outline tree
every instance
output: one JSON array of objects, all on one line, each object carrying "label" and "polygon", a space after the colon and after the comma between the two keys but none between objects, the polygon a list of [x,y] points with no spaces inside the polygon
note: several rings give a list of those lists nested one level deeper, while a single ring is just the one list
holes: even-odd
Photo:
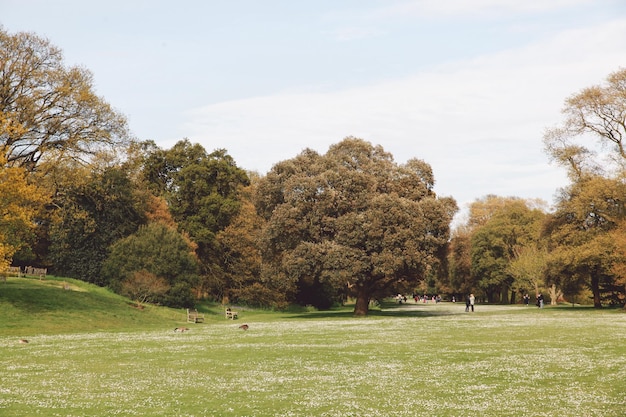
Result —
[{"label": "tree", "polygon": [[0,273],[10,264],[15,253],[31,246],[34,239],[34,232],[36,225],[34,219],[48,201],[50,197],[46,191],[28,181],[28,174],[23,168],[7,166],[4,156],[0,153]]},{"label": "tree", "polygon": [[608,239],[614,249],[612,252],[615,258],[615,262],[612,263],[611,272],[614,278],[613,289],[612,294],[617,302],[622,304],[623,307],[626,308],[626,262],[623,261],[626,259],[626,219],[621,221],[620,221],[616,228],[609,233]]},{"label": "tree", "polygon": [[242,302],[249,305],[279,308],[285,305],[285,294],[279,290],[273,287],[274,279],[261,279],[262,259],[260,245],[260,235],[266,221],[257,214],[253,199],[255,187],[258,183],[258,177],[254,177],[255,179],[250,186],[241,189],[241,208],[238,214],[226,228],[217,234],[217,241],[222,255],[220,264],[224,279],[218,283],[224,300],[232,302]]},{"label": "tree", "polygon": [[[514,284],[521,290],[526,292],[532,288],[535,294],[539,294],[544,283],[544,278],[546,274],[547,259],[548,255],[547,250],[539,245],[539,241],[537,244],[530,244],[516,248],[514,257],[507,267],[507,272],[514,280]],[[550,294],[551,304],[555,305],[561,294],[560,289],[559,290],[553,282],[553,286],[549,288]]]},{"label": "tree", "polygon": [[430,165],[415,158],[402,165],[395,164],[391,155],[378,146],[350,137],[331,147],[324,156],[306,149],[298,157],[276,164],[259,185],[258,210],[268,221],[263,233],[263,260],[268,266],[265,273],[280,277],[285,283],[285,288],[301,300],[309,298],[318,303],[350,287],[356,296],[355,315],[367,315],[371,298],[386,296],[400,289],[405,290],[427,275],[440,261],[439,256],[449,237],[449,224],[458,207],[452,198],[437,198],[433,190],[434,179]]},{"label": "tree", "polygon": [[11,35],[0,27],[0,142],[8,163],[34,170],[42,159],[65,158],[83,159],[104,147],[117,148],[128,143],[127,121],[93,91],[92,74],[85,68],[64,66],[62,52],[47,40],[30,33],[19,33]]},{"label": "tree", "polygon": [[221,255],[216,238],[217,234],[228,226],[238,213],[241,205],[239,196],[240,188],[249,184],[249,180],[245,171],[237,167],[233,159],[223,150],[218,150],[208,155],[202,146],[182,140],[168,150],[154,149],[144,161],[144,179],[155,194],[164,198],[172,215],[180,230],[188,234],[197,245],[197,254],[202,266],[202,273],[205,277],[205,287],[214,286],[215,281],[224,279],[219,263]]},{"label": "tree", "polygon": [[472,238],[476,230],[485,225],[494,214],[506,205],[507,199],[493,195],[488,195],[473,202],[469,207],[469,215],[465,224],[460,225],[454,231],[449,246],[448,255],[448,273],[451,287],[458,293],[467,295],[478,290],[478,278],[472,273]]},{"label": "tree", "polygon": [[551,252],[548,264],[549,279],[563,287],[566,296],[578,293],[583,285],[592,291],[594,306],[599,309],[602,305],[602,287],[613,285],[616,279],[614,274],[616,262],[624,262],[621,258],[616,259],[614,241],[611,236],[626,218],[626,208],[625,204],[626,188],[624,181],[597,176],[587,175],[564,190],[557,204],[557,209],[546,225],[544,232]]},{"label": "tree", "polygon": [[[626,69],[621,69],[607,76],[605,84],[586,88],[566,100],[564,111],[565,119],[560,127],[549,129],[544,136],[545,150],[556,162],[567,167],[572,184],[561,191],[556,212],[547,225],[545,232],[551,244],[550,279],[562,282],[568,292],[575,294],[585,285],[592,290],[594,307],[602,307],[602,286],[614,286],[615,272],[621,270],[616,265],[610,243],[616,242],[607,238],[617,229],[625,217],[624,206],[626,195],[624,184],[626,153],[624,146],[626,135]],[[598,158],[597,152],[586,143],[589,138],[597,139],[603,149],[610,149]]]},{"label": "tree", "polygon": [[547,153],[557,162],[569,168],[571,177],[577,178],[586,173],[600,174],[603,166],[616,168],[616,164],[608,164],[604,161],[596,158],[596,154],[590,147],[576,142],[578,138],[584,143],[591,138],[595,138],[603,147],[610,147],[612,152],[608,157],[617,163],[617,167],[623,166],[626,155],[624,140],[626,140],[626,69],[621,69],[607,76],[606,85],[598,85],[586,88],[566,100],[564,110],[565,120],[561,126],[549,129],[544,136],[544,142]]},{"label": "tree", "polygon": [[[492,213],[484,223],[474,231],[471,242],[472,274],[476,277],[478,285],[486,294],[489,302],[493,302],[498,298],[503,302],[507,302],[507,296],[515,281],[510,269],[510,265],[524,248],[535,246],[538,239],[540,227],[544,214],[539,209],[530,209],[524,200],[517,198],[499,199],[502,204]],[[515,302],[515,290],[511,295],[511,303]],[[497,298],[496,294],[500,294]]]},{"label": "tree", "polygon": [[170,287],[166,280],[155,275],[145,270],[142,270],[134,272],[128,277],[121,282],[121,294],[129,297],[137,302],[138,306],[147,302],[156,302],[166,294]]},{"label": "tree", "polygon": [[476,281],[471,272],[471,236],[472,232],[470,227],[466,225],[462,225],[453,232],[448,251],[448,264],[449,284],[455,294],[469,294],[473,292],[473,288],[476,288]]},{"label": "tree", "polygon": [[[121,292],[126,291],[130,288],[140,289],[143,294],[148,290],[152,284],[157,284],[158,293],[150,289],[151,301],[174,307],[191,307],[193,303],[192,291],[198,280],[198,261],[195,255],[193,244],[173,228],[160,223],[151,223],[140,227],[136,233],[117,241],[111,246],[109,255],[102,266],[102,275],[114,290]],[[165,290],[163,284],[168,284]]]},{"label": "tree", "polygon": [[108,255],[110,246],[118,240],[128,236],[137,231],[139,226],[146,223],[146,202],[142,199],[145,195],[136,193],[132,183],[125,172],[118,167],[111,167],[99,172],[82,171],[87,174],[82,183],[63,185],[54,197],[54,203],[59,208],[54,221],[50,227],[50,256],[56,272],[100,285],[104,286],[109,284],[100,273],[102,264]]}]

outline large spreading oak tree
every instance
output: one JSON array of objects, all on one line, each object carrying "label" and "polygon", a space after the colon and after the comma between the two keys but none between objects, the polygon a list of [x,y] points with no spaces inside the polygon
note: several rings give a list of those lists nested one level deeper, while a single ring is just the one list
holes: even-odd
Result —
[{"label": "large spreading oak tree", "polygon": [[263,232],[263,252],[265,275],[284,280],[286,289],[298,294],[298,289],[323,290],[349,288],[356,297],[355,316],[368,314],[370,299],[389,295],[400,289],[408,290],[438,266],[449,238],[449,226],[453,216],[458,209],[455,201],[450,197],[438,198],[433,190],[434,179],[431,167],[422,160],[412,159],[404,164],[395,163],[391,154],[363,140],[350,137],[334,145],[323,156],[307,148],[297,157],[276,164],[259,185],[258,212],[268,220]]}]

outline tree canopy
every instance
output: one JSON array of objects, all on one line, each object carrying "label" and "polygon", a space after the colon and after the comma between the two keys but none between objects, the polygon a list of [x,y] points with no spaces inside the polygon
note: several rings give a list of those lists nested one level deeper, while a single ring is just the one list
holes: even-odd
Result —
[{"label": "tree canopy", "polygon": [[100,172],[95,172],[81,183],[67,184],[57,194],[54,200],[58,210],[50,230],[50,257],[58,273],[101,285],[109,284],[101,275],[101,267],[109,252],[109,247],[118,240],[133,234],[142,225],[146,223],[146,203],[135,190],[126,172],[117,167],[112,167]]},{"label": "tree canopy", "polygon": [[449,224],[458,207],[452,198],[437,198],[433,190],[434,180],[430,166],[421,160],[411,160],[401,166],[395,163],[391,155],[378,146],[350,137],[331,147],[324,156],[306,149],[298,157],[277,164],[259,184],[260,212],[265,215],[268,223],[264,231],[264,258],[272,268],[272,273],[280,276],[290,285],[297,298],[311,292],[329,296],[350,288],[356,296],[355,315],[367,314],[371,298],[386,296],[400,289],[405,289],[424,277],[440,260],[441,251],[449,238]]},{"label": "tree canopy", "polygon": [[564,193],[558,203],[556,211],[547,224],[544,232],[552,253],[549,259],[549,268],[548,272],[550,280],[561,286],[566,294],[574,294],[584,285],[592,291],[594,306],[600,307],[602,303],[601,294],[603,287],[612,286],[619,277],[615,275],[614,265],[622,261],[616,251],[613,233],[618,230],[626,219],[626,209],[624,201],[626,194],[626,186],[623,181],[614,180],[598,176],[593,176],[576,182]]},{"label": "tree canopy", "polygon": [[[547,130],[544,136],[545,151],[558,163],[567,167],[571,177],[575,180],[582,175],[590,173],[599,174],[604,173],[609,175],[611,169],[621,169],[626,158],[625,142],[626,136],[626,69],[621,69],[608,76],[604,85],[597,85],[585,88],[567,99],[563,111],[565,118],[561,125]],[[595,140],[601,145],[601,149],[610,150],[603,158],[599,158],[591,140]]]},{"label": "tree canopy", "polygon": [[49,200],[49,196],[47,192],[36,185],[28,182],[27,172],[19,167],[7,167],[5,157],[0,153],[0,273],[11,263],[12,258],[17,251],[29,248],[34,242],[34,235],[36,227],[35,218]]},{"label": "tree canopy", "polygon": [[8,163],[22,166],[32,170],[46,157],[50,159],[67,158],[84,159],[104,147],[113,149],[128,142],[127,120],[94,92],[92,74],[82,67],[65,67],[61,50],[51,44],[48,40],[31,33],[10,34],[0,27],[0,144]]},{"label": "tree canopy", "polygon": [[110,253],[103,265],[102,272],[105,278],[113,288],[133,294],[139,301],[148,299],[166,305],[178,307],[189,307],[193,306],[192,290],[198,281],[198,262],[194,252],[192,244],[173,228],[160,223],[151,223],[145,226],[141,226],[137,232],[116,242],[111,246]]},{"label": "tree canopy", "polygon": [[[545,233],[550,245],[551,253],[548,272],[552,281],[562,286],[566,293],[575,293],[585,286],[592,291],[594,305],[599,308],[602,304],[602,292],[612,291],[616,282],[623,282],[622,269],[615,265],[624,261],[615,256],[614,236],[626,217],[624,202],[626,198],[626,173],[624,141],[626,137],[626,69],[621,69],[607,76],[605,84],[585,88],[567,99],[564,111],[565,119],[561,126],[548,130],[543,138],[547,151],[554,160],[568,168],[572,183],[562,190],[557,202],[557,209],[546,226]],[[587,143],[590,138],[596,139],[605,151],[600,155]],[[626,288],[622,283],[620,291],[626,294]]]},{"label": "tree canopy", "polygon": [[[209,153],[199,144],[192,144],[187,140],[181,140],[168,150],[155,149],[149,152],[145,159],[143,169],[143,177],[152,192],[164,198],[172,215],[180,231],[187,233],[197,245],[197,254],[201,264],[201,272],[208,287],[212,281],[223,279],[220,264],[220,252],[216,238],[217,234],[229,225],[238,213],[241,205],[239,195],[240,188],[249,184],[249,179],[245,171],[237,167],[233,158],[222,149]],[[212,290],[205,287],[206,292]]]},{"label": "tree canopy", "polygon": [[[501,301],[506,300],[510,288],[514,286],[516,277],[512,272],[511,265],[523,252],[535,247],[539,237],[540,226],[545,214],[537,209],[531,209],[524,200],[517,198],[500,198],[496,209],[484,218],[484,223],[474,231],[471,242],[472,272],[477,278],[478,285],[485,293],[489,302],[496,302],[495,295],[498,294]],[[513,290],[512,297],[517,293]]]},{"label": "tree canopy", "polygon": [[140,301],[190,306],[193,296],[280,308],[292,302],[326,309],[349,296],[356,298],[355,315],[367,314],[370,301],[401,292],[456,295],[473,292],[492,301],[515,302],[515,294],[533,288],[538,293],[548,288],[552,303],[562,294],[571,298],[591,294],[595,306],[608,302],[626,303],[626,231],[626,68],[610,74],[602,84],[582,89],[565,101],[563,122],[545,133],[544,142],[548,156],[568,169],[571,184],[560,190],[551,213],[541,201],[488,195],[471,203],[468,222],[457,228],[450,239],[450,224],[458,208],[453,198],[436,196],[433,170],[427,162],[413,158],[400,165],[381,147],[351,136],[331,146],[324,155],[307,148],[295,157],[275,164],[267,175],[252,179],[223,148],[210,152],[184,138],[169,149],[161,149],[152,141],[134,141],[128,132],[126,119],[95,93],[91,74],[86,68],[65,66],[61,50],[33,33],[10,34],[0,27],[0,273],[7,265],[48,267],[52,272],[109,286]]}]

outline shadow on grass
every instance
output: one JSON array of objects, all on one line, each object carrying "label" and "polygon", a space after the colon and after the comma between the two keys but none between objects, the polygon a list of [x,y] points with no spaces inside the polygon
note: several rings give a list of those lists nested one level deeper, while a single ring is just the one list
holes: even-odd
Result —
[{"label": "shadow on grass", "polygon": [[[432,305],[423,306],[418,304],[407,304],[401,305],[385,303],[379,308],[374,308],[369,310],[366,317],[413,317],[417,318],[422,317],[427,317],[448,316],[465,314],[465,305],[459,304],[445,308],[438,308]],[[294,312],[287,318],[308,319],[341,318],[358,318],[364,316],[355,316],[352,308],[347,306],[341,308],[319,311]]]},{"label": "shadow on grass", "polygon": [[590,312],[617,311],[621,311],[626,312],[626,308],[619,305],[604,305],[598,309],[592,305],[583,305],[577,304],[573,305],[570,303],[562,303],[557,305],[547,305],[541,309],[533,306],[532,310],[539,311],[562,312],[583,311]]},{"label": "shadow on grass", "polygon": [[[465,312],[465,304],[446,302],[439,304],[406,303],[401,305],[391,302],[384,302],[378,307],[372,308],[365,317],[373,318],[378,317],[406,317],[422,318],[431,317],[476,315],[484,317],[491,314],[515,313],[536,314],[557,314],[574,312],[587,314],[589,313],[607,311],[626,312],[626,310],[618,306],[605,306],[600,309],[596,309],[591,306],[587,306],[564,304],[556,306],[547,306],[541,309],[534,306],[525,308],[521,305],[497,304],[477,304],[474,313]],[[329,310],[315,311],[293,311],[288,313],[287,318],[302,319],[321,319],[328,318],[343,319],[360,317],[354,315],[353,306],[348,305]]]}]

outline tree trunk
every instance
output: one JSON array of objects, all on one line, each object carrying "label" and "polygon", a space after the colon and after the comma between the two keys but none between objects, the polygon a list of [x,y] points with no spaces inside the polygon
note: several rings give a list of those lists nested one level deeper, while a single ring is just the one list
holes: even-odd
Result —
[{"label": "tree trunk", "polygon": [[509,289],[508,285],[504,284],[503,283],[501,290],[500,299],[500,303],[503,304],[507,304],[509,301],[508,292],[509,294]]},{"label": "tree trunk", "polygon": [[597,274],[593,273],[591,277],[591,288],[593,296],[594,306],[594,308],[602,308],[601,301],[599,283],[599,278]]},{"label": "tree trunk", "polygon": [[369,308],[370,295],[368,290],[362,286],[359,286],[357,293],[357,297],[355,305],[354,314],[356,316],[367,316]]},{"label": "tree trunk", "polygon": [[550,305],[556,305],[558,304],[558,300],[562,297],[562,291],[558,290],[555,284],[551,284],[553,285],[549,288],[549,290],[551,301]]}]

